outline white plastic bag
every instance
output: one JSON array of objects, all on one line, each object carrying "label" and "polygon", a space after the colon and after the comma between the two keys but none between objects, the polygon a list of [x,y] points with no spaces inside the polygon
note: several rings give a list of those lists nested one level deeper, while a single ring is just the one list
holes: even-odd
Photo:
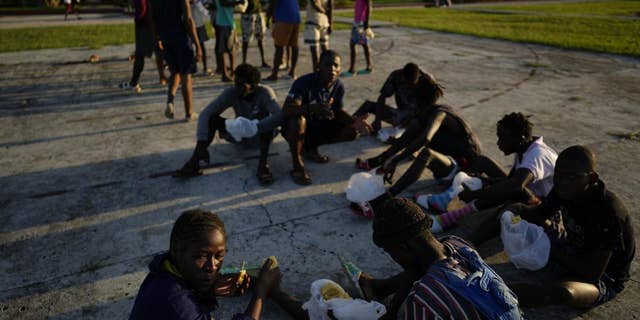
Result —
[{"label": "white plastic bag", "polygon": [[368,302],[362,299],[340,298],[336,298],[325,300],[322,295],[321,290],[324,286],[330,284],[341,288],[338,284],[330,280],[325,279],[321,279],[313,282],[310,290],[311,296],[309,300],[302,305],[303,309],[307,310],[310,320],[329,320],[328,311],[331,310],[335,318],[339,320],[372,320],[377,319],[386,313],[385,306],[375,301]]},{"label": "white plastic bag", "polygon": [[377,136],[378,139],[383,142],[387,142],[388,141],[390,137],[398,138],[405,132],[405,128],[395,127],[384,127],[379,130]]},{"label": "white plastic bag", "polygon": [[550,251],[550,241],[543,228],[537,225],[533,224],[521,219],[510,211],[505,211],[501,218],[501,238],[504,246],[504,250],[511,261],[518,268],[522,268],[534,271],[543,268],[548,262]]},{"label": "white plastic bag", "polygon": [[358,203],[372,200],[386,192],[386,188],[384,186],[383,176],[375,174],[375,169],[370,172],[364,172],[353,174],[350,178],[347,186],[345,190],[346,192],[346,196],[349,201]]},{"label": "white plastic bag", "polygon": [[247,138],[255,136],[257,134],[258,128],[257,126],[258,120],[250,120],[246,118],[242,117],[238,117],[234,119],[229,119],[225,120],[225,126],[227,131],[233,137],[235,141],[240,142],[243,138]]}]

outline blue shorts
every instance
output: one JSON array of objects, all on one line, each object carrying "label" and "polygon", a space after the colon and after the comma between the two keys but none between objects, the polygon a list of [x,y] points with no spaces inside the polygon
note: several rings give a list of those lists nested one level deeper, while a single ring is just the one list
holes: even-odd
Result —
[{"label": "blue shorts", "polygon": [[192,41],[185,35],[177,34],[173,36],[163,39],[164,57],[172,74],[176,73],[183,74],[193,74],[197,72],[196,60],[192,46]]},{"label": "blue shorts", "polygon": [[364,27],[364,23],[358,22],[354,22],[351,32],[351,38],[350,40],[352,44],[363,45],[368,45],[369,43],[369,39],[367,36],[366,30]]}]

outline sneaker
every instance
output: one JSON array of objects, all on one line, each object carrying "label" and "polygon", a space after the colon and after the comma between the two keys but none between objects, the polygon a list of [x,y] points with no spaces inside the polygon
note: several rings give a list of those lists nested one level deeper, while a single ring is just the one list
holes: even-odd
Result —
[{"label": "sneaker", "polygon": [[132,85],[128,82],[123,82],[119,84],[119,88],[123,90],[130,90],[135,92],[136,93],[141,93],[142,89],[140,85],[141,84],[134,85],[136,86],[130,86]]},{"label": "sneaker", "polygon": [[194,112],[193,112],[189,115],[188,115],[185,117],[187,122],[189,122],[196,121],[198,118],[198,113]]},{"label": "sneaker", "polygon": [[173,119],[174,117],[174,105],[172,102],[168,102],[170,103],[167,103],[166,108],[164,113],[166,118],[170,119]]}]

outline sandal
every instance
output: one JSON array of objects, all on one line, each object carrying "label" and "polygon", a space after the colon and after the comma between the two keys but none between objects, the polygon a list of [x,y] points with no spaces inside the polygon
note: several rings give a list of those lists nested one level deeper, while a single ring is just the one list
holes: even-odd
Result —
[{"label": "sandal", "polygon": [[274,181],[273,176],[268,166],[265,167],[261,169],[259,169],[256,175],[258,179],[260,185],[265,186],[271,185]]},{"label": "sandal", "polygon": [[290,173],[292,179],[296,184],[301,185],[310,185],[312,184],[312,180],[307,171],[303,169],[299,170],[292,170]]}]

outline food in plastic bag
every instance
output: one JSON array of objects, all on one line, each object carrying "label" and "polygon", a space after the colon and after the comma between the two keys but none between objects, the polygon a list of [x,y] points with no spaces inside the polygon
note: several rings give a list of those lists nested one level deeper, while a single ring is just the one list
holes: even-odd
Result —
[{"label": "food in plastic bag", "polygon": [[243,138],[247,138],[252,137],[256,135],[258,130],[257,126],[258,120],[250,120],[246,118],[242,117],[238,117],[234,119],[229,119],[225,120],[225,126],[228,133],[233,137],[235,141],[240,142]]},{"label": "food in plastic bag", "polygon": [[528,222],[515,215],[510,211],[505,211],[501,218],[501,237],[504,247],[504,252],[508,255],[511,262],[518,268],[522,268],[534,271],[543,268],[548,262],[550,251],[550,241],[542,227]]},{"label": "food in plastic bag", "polygon": [[350,178],[347,186],[345,190],[346,192],[346,196],[349,201],[358,203],[372,200],[386,192],[386,188],[384,186],[383,176],[375,173],[375,169],[371,171],[353,174]]},{"label": "food in plastic bag", "polygon": [[399,138],[405,131],[405,129],[404,128],[396,127],[384,127],[379,130],[377,136],[378,139],[383,142],[387,142],[391,137],[395,138]]},{"label": "food in plastic bag", "polygon": [[[310,289],[311,296],[309,300],[303,304],[302,308],[307,310],[310,320],[328,320],[332,319],[328,315],[328,311],[331,310],[335,318],[339,320],[370,320],[377,319],[386,313],[385,306],[375,301],[368,302],[361,299],[351,299],[340,285],[330,280],[325,279],[321,279],[313,282]],[[334,298],[326,299],[323,296],[323,292],[328,294],[327,296]],[[332,297],[334,296],[342,296],[340,297]],[[345,296],[347,298],[340,298]]]}]

